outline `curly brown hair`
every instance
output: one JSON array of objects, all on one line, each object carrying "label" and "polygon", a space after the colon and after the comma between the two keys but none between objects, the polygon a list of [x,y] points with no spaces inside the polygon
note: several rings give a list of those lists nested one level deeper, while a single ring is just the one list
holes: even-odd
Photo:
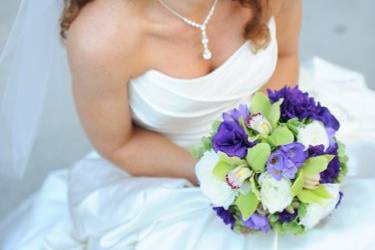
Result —
[{"label": "curly brown hair", "polygon": [[[245,38],[250,40],[252,44],[254,49],[257,51],[267,46],[269,42],[270,38],[270,34],[267,23],[269,15],[270,8],[268,0],[231,0],[239,2],[243,6],[249,8],[253,11],[253,16],[247,23],[243,34]],[[61,36],[66,39],[67,32],[71,24],[79,14],[80,10],[87,4],[95,0],[65,0],[65,7],[60,24],[61,28]]]}]

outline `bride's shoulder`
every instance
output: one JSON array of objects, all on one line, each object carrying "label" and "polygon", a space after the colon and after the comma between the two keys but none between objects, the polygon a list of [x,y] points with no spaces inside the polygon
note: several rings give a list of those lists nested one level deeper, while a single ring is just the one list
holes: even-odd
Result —
[{"label": "bride's shoulder", "polygon": [[102,0],[95,0],[84,7],[71,25],[67,33],[66,43],[69,54],[74,57],[78,57],[82,56],[100,60],[110,60],[114,57],[118,58],[131,56],[140,44],[144,33],[141,20],[139,16],[139,6],[132,4],[133,1],[116,0],[112,1]]},{"label": "bride's shoulder", "polygon": [[297,5],[299,4],[301,0],[264,0],[269,4],[271,12],[270,14],[273,16],[277,16],[284,10],[290,8],[295,5]]}]

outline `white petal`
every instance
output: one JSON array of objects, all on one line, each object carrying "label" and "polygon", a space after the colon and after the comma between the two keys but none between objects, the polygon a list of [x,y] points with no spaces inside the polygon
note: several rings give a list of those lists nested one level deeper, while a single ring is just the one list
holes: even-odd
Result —
[{"label": "white petal", "polygon": [[268,209],[270,213],[281,212],[288,206],[292,203],[293,197],[291,190],[291,184],[289,180],[283,178],[279,181],[272,176],[264,172],[259,178],[259,182],[261,186],[261,192],[260,190],[261,199],[263,206]]},{"label": "white petal", "polygon": [[235,197],[235,193],[226,183],[214,180],[215,181],[209,181],[209,183],[202,185],[201,186],[201,190],[203,194],[207,197],[214,206],[221,206],[225,208],[228,208],[234,201]]},{"label": "white petal", "polygon": [[317,121],[313,121],[311,124],[307,125],[303,128],[299,129],[298,134],[298,142],[302,143],[307,149],[311,144],[311,146],[324,145],[324,149],[328,148],[329,144],[329,137],[326,130],[324,126],[321,122]]},{"label": "white petal", "polygon": [[327,201],[323,206],[318,204],[310,204],[307,206],[306,215],[300,220],[300,224],[304,225],[306,228],[310,229],[317,225],[320,221],[329,215],[334,209],[339,199],[339,191],[340,186],[337,184],[325,184],[326,190],[330,193],[332,197],[331,199],[327,199]]},{"label": "white petal", "polygon": [[201,159],[197,163],[195,168],[197,177],[200,183],[200,187],[202,192],[210,201],[214,206],[222,206],[226,208],[234,202],[235,196],[235,192],[231,189],[227,183],[218,179],[213,173],[213,169],[219,160],[219,155],[212,150],[205,153]]}]

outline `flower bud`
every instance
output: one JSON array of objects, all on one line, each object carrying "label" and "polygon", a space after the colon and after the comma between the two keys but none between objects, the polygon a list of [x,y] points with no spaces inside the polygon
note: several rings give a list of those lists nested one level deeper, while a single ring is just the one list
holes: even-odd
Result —
[{"label": "flower bud", "polygon": [[307,189],[314,189],[318,187],[320,183],[320,174],[318,174],[314,176],[310,176],[308,175],[304,176],[304,187]]},{"label": "flower bud", "polygon": [[272,131],[272,127],[269,121],[260,113],[256,113],[256,114],[251,115],[247,123],[247,126],[262,135],[269,135]]},{"label": "flower bud", "polygon": [[242,185],[246,179],[247,179],[252,176],[252,171],[247,167],[242,166],[238,166],[233,170],[229,172],[226,176],[226,181],[229,186],[233,189],[239,189]]}]

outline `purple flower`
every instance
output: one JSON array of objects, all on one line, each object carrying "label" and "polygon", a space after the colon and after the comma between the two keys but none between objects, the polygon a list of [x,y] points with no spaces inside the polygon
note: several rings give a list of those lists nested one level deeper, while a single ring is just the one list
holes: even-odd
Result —
[{"label": "purple flower", "polygon": [[297,169],[293,169],[295,166],[287,157],[283,152],[278,150],[271,154],[267,162],[267,172],[271,175],[277,180],[281,180],[284,175],[292,175],[292,173],[297,171]]},{"label": "purple flower", "polygon": [[298,169],[303,164],[306,159],[307,155],[303,148],[305,148],[303,144],[298,142],[294,142],[296,143],[291,143],[286,145],[282,145],[280,148],[280,150],[286,154],[286,155],[296,166]]},{"label": "purple flower", "polygon": [[270,225],[267,217],[263,215],[257,214],[259,213],[254,213],[248,220],[244,221],[242,220],[244,225],[250,229],[259,230],[265,233],[267,233],[270,229]]},{"label": "purple flower", "polygon": [[344,195],[342,191],[340,191],[339,194],[339,199],[336,205],[335,204],[335,208],[339,208],[338,207],[341,203],[342,199]]},{"label": "purple flower", "polygon": [[336,131],[334,129],[330,128],[326,128],[327,133],[329,140],[329,146],[334,146],[335,143],[336,145],[335,136],[334,138]]},{"label": "purple flower", "polygon": [[233,230],[235,220],[234,216],[230,213],[230,211],[225,209],[222,207],[213,207],[213,209],[216,213],[223,221],[226,225],[230,225]]},{"label": "purple flower", "polygon": [[298,213],[289,213],[288,211],[284,210],[284,211],[278,214],[279,218],[279,221],[282,223],[288,223],[292,221],[296,218],[297,214]]},{"label": "purple flower", "polygon": [[285,87],[277,91],[267,90],[271,102],[276,102],[282,98],[283,102],[281,105],[281,121],[285,122],[292,118],[317,120],[321,121],[327,127],[332,128],[337,131],[339,129],[340,125],[336,118],[333,116],[327,108],[322,106],[314,100],[314,98],[309,96],[307,92],[302,92],[297,86],[293,88]]},{"label": "purple flower", "polygon": [[240,117],[242,117],[243,118],[245,122],[250,119],[250,113],[247,105],[243,104],[242,104],[237,108],[235,108],[223,114],[223,117],[224,121],[239,121]]},{"label": "purple flower", "polygon": [[318,106],[320,110],[319,113],[317,120],[320,120],[327,128],[331,128],[337,131],[339,129],[340,125],[337,119],[332,115],[328,109],[329,108],[323,107],[321,106],[319,102],[318,105]]},{"label": "purple flower", "polygon": [[335,155],[335,156],[330,162],[328,165],[326,170],[320,173],[320,183],[335,183],[335,180],[339,174],[340,170],[340,162],[338,156],[338,147],[337,143],[334,144],[328,147],[328,149],[324,151],[324,146],[322,145],[314,146],[310,146],[307,151],[309,157],[320,156],[318,155],[328,154]]},{"label": "purple flower", "polygon": [[226,153],[230,157],[236,156],[242,159],[246,156],[248,147],[249,148],[255,144],[248,140],[248,136],[241,125],[236,121],[231,120],[227,120],[222,122],[219,127],[217,133],[213,136],[212,141],[213,147],[216,152],[219,151]]},{"label": "purple flower", "polygon": [[292,143],[290,144],[281,146],[279,149],[272,153],[267,162],[267,172],[271,175],[277,180],[281,180],[283,176],[289,179],[294,179],[299,167],[301,167],[306,158],[306,153],[304,150],[304,146],[300,143]]}]

